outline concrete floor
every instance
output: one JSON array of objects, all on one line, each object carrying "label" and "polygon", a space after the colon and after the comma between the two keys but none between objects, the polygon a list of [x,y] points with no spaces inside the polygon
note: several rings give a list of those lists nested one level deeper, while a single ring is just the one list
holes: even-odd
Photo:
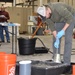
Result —
[{"label": "concrete floor", "polygon": [[[40,54],[26,55],[20,55],[19,53],[18,42],[17,44],[17,58],[18,62],[20,60],[51,60],[52,58],[52,54],[49,52],[44,54]],[[52,50],[52,35],[46,35],[42,36],[34,36],[40,38],[42,40],[46,47],[50,49],[51,52]],[[8,42],[2,43],[2,44],[0,48],[0,52],[12,53],[12,45],[12,41],[11,42],[11,43],[6,43]],[[71,62],[75,62],[75,43],[75,39],[73,39],[73,40],[72,44],[73,42],[72,49],[74,49],[74,50],[72,50]],[[63,54],[64,50],[64,38],[63,36],[62,41],[61,46],[62,44],[61,50],[61,54]],[[36,47],[43,47],[42,43],[37,39],[36,42]],[[27,35],[19,35],[18,38],[20,37],[24,37],[25,38],[29,36]],[[12,40],[12,38],[10,36],[11,40]]]},{"label": "concrete floor", "polygon": [[[41,60],[43,61],[47,60],[51,60],[52,58],[52,54],[50,52],[41,54],[25,55],[21,55],[19,54],[18,41],[17,44],[17,61],[24,60]],[[43,42],[48,49],[49,47],[51,52],[52,50],[52,35],[46,35],[42,36],[34,36],[40,38]],[[0,48],[0,52],[12,53],[12,43],[5,43],[7,42],[3,43],[2,44]],[[75,39],[73,39],[73,40],[72,44],[73,42],[72,49],[74,49],[74,50],[72,50],[71,62],[75,62],[75,51],[74,47],[75,49]],[[64,38],[63,36],[62,41],[61,46],[62,44],[61,50],[61,54],[63,54],[64,50]],[[41,42],[38,40],[36,42],[36,47],[42,47],[43,46]],[[29,36],[27,35],[19,35],[18,38],[20,37],[24,37],[24,38]],[[13,40],[12,39],[10,36],[11,40]],[[11,41],[11,42],[12,42],[13,41]],[[62,57],[61,56],[61,58],[62,58]]]}]

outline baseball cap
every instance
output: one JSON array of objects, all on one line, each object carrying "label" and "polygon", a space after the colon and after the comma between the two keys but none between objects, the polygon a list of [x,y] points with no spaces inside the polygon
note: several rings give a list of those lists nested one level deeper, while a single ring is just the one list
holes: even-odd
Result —
[{"label": "baseball cap", "polygon": [[44,23],[45,19],[46,21],[46,10],[45,6],[40,6],[39,8],[38,6],[37,12],[40,17]]}]

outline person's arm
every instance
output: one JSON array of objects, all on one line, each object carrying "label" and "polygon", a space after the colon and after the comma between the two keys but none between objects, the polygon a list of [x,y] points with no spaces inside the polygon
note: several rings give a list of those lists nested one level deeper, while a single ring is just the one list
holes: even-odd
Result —
[{"label": "person's arm", "polygon": [[66,31],[65,30],[70,26],[68,25],[70,24],[66,23],[62,30]]},{"label": "person's arm", "polygon": [[55,38],[56,38],[57,32],[58,31],[53,31],[52,33]]},{"label": "person's arm", "polygon": [[[66,23],[62,30],[66,31],[65,30],[70,26],[68,25],[70,24]],[[52,33],[55,38],[56,38],[57,32],[58,31],[53,31]]]},{"label": "person's arm", "polygon": [[10,18],[9,13],[5,11],[6,12],[6,16],[5,14],[7,20],[11,19]]},{"label": "person's arm", "polygon": [[[63,19],[64,22],[66,22],[63,28],[61,29],[65,31],[70,25],[74,20],[74,18],[72,14],[67,8],[68,7],[61,6],[61,10],[59,6],[58,5],[56,11],[59,15],[60,17],[61,15],[61,21]],[[59,11],[61,12],[58,12]]]}]

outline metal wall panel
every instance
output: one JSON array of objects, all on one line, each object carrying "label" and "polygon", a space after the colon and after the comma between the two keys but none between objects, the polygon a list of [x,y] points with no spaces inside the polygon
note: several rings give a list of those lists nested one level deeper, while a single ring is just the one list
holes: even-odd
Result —
[{"label": "metal wall panel", "polygon": [[69,4],[69,0],[64,0],[65,3]]},{"label": "metal wall panel", "polygon": [[69,5],[72,6],[73,6],[73,0],[69,0]]},{"label": "metal wall panel", "polygon": [[27,32],[28,30],[28,24],[27,26],[28,21],[28,17],[32,15],[32,11],[31,8],[23,8],[23,15],[24,13],[23,18],[23,22],[24,26],[22,27],[24,27]]},{"label": "metal wall panel", "polygon": [[75,10],[75,0],[73,0],[73,6]]},{"label": "metal wall panel", "polygon": [[59,0],[50,0],[50,2],[57,2]]},{"label": "metal wall panel", "polygon": [[65,2],[65,0],[59,0],[59,2]]},{"label": "metal wall panel", "polygon": [[26,31],[27,32],[28,27],[27,29],[28,16],[32,15],[32,11],[31,8],[26,8],[20,7],[22,8],[16,7],[11,7],[7,8],[7,9],[10,15],[10,18],[9,22],[20,23],[21,24],[20,29],[20,33],[22,33]]}]

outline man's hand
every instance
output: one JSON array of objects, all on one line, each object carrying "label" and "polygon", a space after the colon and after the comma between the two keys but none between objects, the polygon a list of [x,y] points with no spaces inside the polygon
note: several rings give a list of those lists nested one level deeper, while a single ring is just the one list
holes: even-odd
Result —
[{"label": "man's hand", "polygon": [[6,17],[4,15],[0,15],[1,19],[2,18]]},{"label": "man's hand", "polygon": [[45,33],[49,33],[51,31],[49,30],[44,30]]},{"label": "man's hand", "polygon": [[56,48],[59,48],[60,41],[59,43],[59,38],[56,38],[56,40],[54,44],[55,49]]},{"label": "man's hand", "polygon": [[58,32],[56,36],[56,37],[60,39],[65,33],[65,32],[66,31],[62,30]]}]

